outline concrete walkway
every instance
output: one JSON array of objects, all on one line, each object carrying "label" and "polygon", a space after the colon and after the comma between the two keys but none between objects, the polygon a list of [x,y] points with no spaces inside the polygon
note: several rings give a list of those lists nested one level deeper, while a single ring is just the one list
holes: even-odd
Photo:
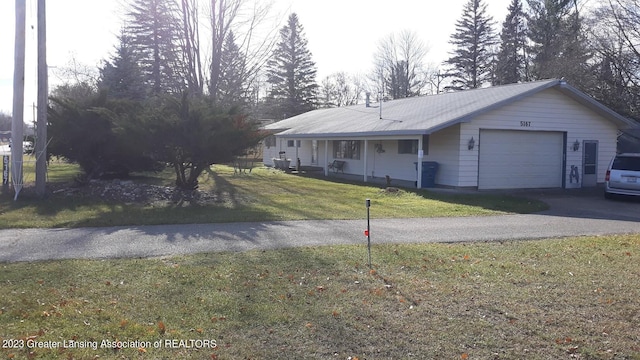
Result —
[{"label": "concrete walkway", "polygon": [[[345,244],[366,244],[366,237],[362,234],[367,225],[365,220],[348,220],[344,221],[291,221],[279,222],[178,225],[67,229],[16,229],[0,230],[0,262],[34,261],[53,259],[83,258],[87,259],[153,257],[204,252],[239,251],[305,246]],[[553,209],[542,214],[447,218],[413,219],[374,219],[371,223],[371,243],[412,243],[490,241],[516,240],[585,235],[596,235],[630,233],[640,233],[640,217],[605,219],[587,214],[576,216],[554,214]]]}]

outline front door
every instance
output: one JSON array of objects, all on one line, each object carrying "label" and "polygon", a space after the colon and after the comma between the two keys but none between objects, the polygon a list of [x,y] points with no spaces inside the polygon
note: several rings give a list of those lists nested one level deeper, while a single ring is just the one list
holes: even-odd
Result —
[{"label": "front door", "polygon": [[583,176],[582,187],[592,187],[596,186],[597,182],[597,169],[598,147],[598,140],[584,140],[583,143]]}]

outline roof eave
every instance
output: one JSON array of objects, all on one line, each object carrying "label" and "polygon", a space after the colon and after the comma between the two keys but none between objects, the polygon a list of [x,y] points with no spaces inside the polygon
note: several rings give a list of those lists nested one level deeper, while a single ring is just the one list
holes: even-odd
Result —
[{"label": "roof eave", "polygon": [[365,138],[369,137],[394,136],[417,136],[429,134],[433,132],[429,129],[417,129],[415,130],[380,131],[357,132],[331,133],[279,133],[274,135],[279,138],[304,139],[320,139],[343,138]]}]

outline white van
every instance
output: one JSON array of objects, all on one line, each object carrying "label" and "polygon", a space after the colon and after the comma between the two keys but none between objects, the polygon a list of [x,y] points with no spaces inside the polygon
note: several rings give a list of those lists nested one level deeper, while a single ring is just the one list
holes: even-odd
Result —
[{"label": "white van", "polygon": [[615,156],[610,163],[606,173],[605,182],[605,198],[612,198],[613,195],[625,195],[640,196],[640,153],[623,153]]}]

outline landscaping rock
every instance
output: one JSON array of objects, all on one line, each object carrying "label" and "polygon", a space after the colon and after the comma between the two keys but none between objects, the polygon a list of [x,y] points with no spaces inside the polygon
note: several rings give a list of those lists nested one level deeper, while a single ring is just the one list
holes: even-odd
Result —
[{"label": "landscaping rock", "polygon": [[86,198],[99,198],[107,202],[124,203],[130,204],[135,203],[147,205],[195,204],[205,205],[208,204],[218,204],[230,201],[230,195],[226,193],[202,191],[200,190],[184,190],[168,186],[163,186],[139,183],[129,180],[93,180],[83,186],[75,186],[71,184],[58,185],[54,188],[50,189],[52,196],[56,196]]}]

